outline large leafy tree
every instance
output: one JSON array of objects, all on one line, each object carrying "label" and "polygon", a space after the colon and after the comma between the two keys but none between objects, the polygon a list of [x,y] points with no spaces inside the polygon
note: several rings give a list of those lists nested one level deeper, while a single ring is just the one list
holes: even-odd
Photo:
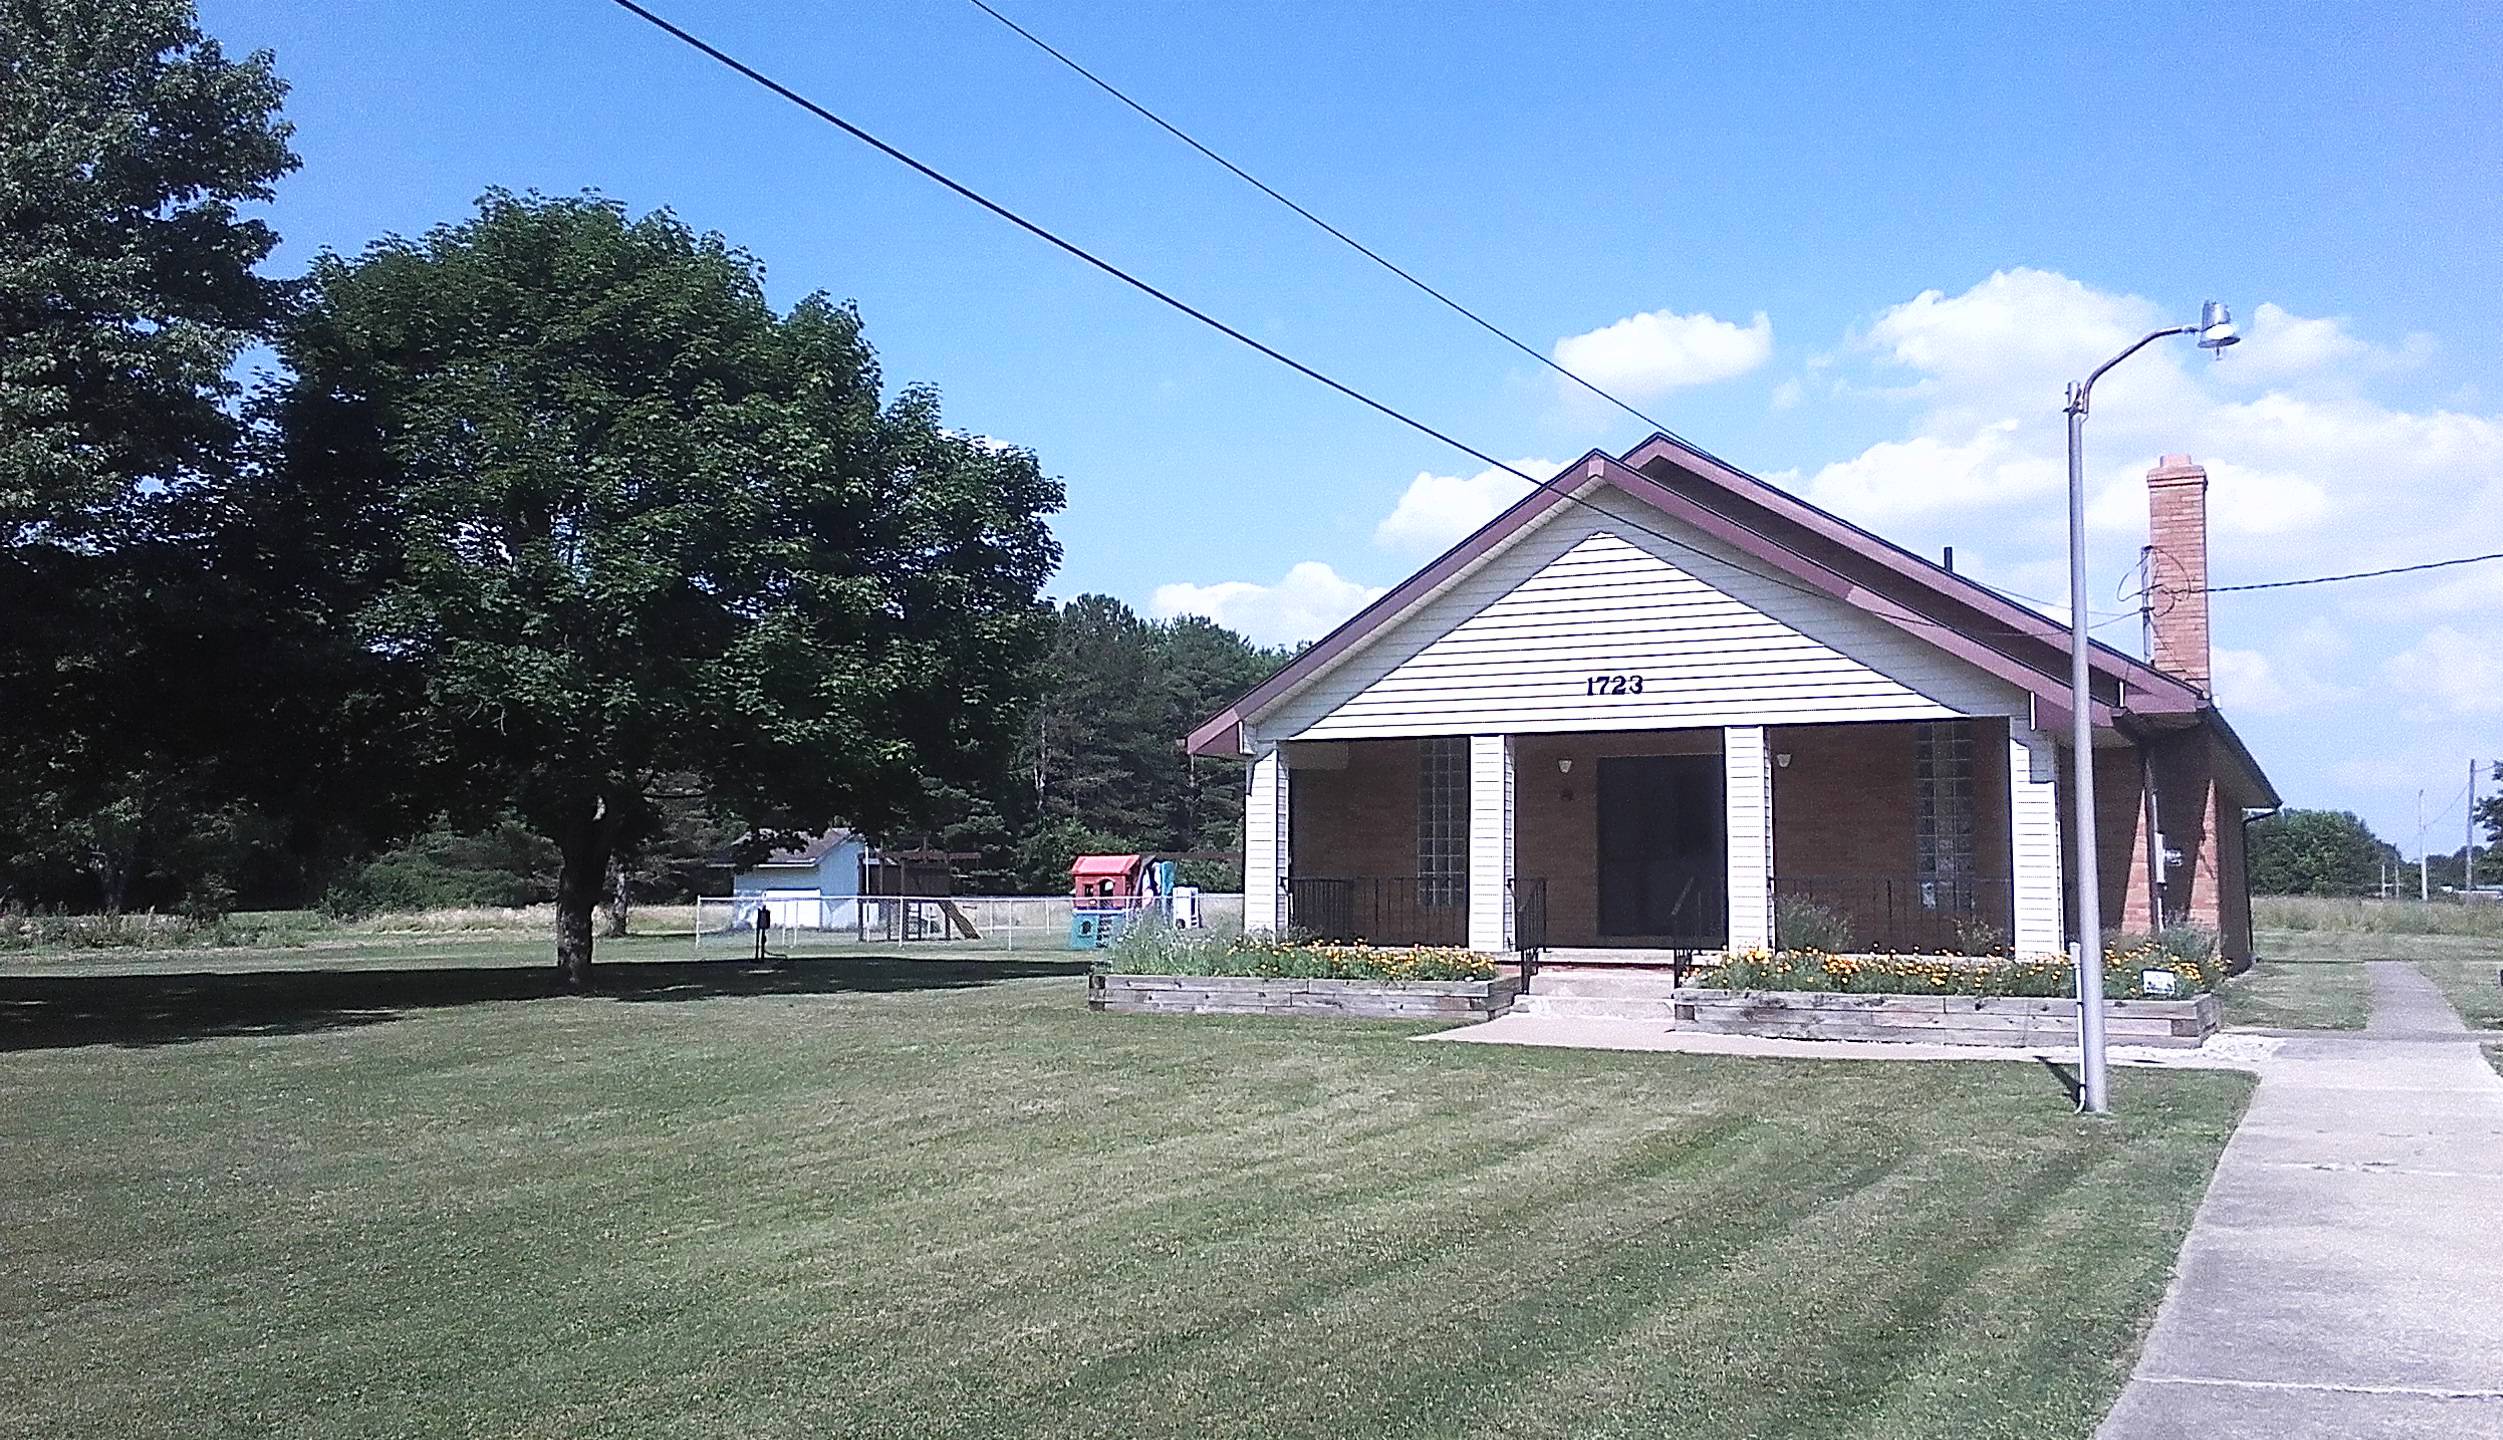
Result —
[{"label": "large leafy tree", "polygon": [[1029,453],[945,430],[935,393],[911,387],[887,402],[856,312],[814,295],[777,314],[751,259],[661,212],[636,218],[607,200],[490,194],[470,220],[315,263],[304,307],[278,346],[290,375],[268,408],[276,446],[255,505],[329,518],[332,565],[353,573],[327,592],[417,721],[404,777],[455,816],[507,806],[557,845],[557,962],[577,984],[590,978],[593,915],[614,854],[647,846],[691,783],[715,813],[790,832],[842,821],[877,832],[923,821],[934,784],[986,780],[1020,729],[1049,615],[1037,595],[1059,554],[1042,518],[1063,496]]},{"label": "large leafy tree", "polygon": [[229,366],[278,314],[284,293],[255,270],[276,243],[272,230],[242,212],[296,165],[278,109],[284,90],[266,52],[231,60],[199,30],[188,0],[0,0],[0,698],[0,896],[70,895],[66,881],[83,874],[110,908],[174,867],[196,875],[219,866],[201,856],[249,826],[232,801],[240,771],[222,729],[254,710],[235,659],[262,651],[245,607],[206,568],[187,507],[232,464],[237,431]]},{"label": "large leafy tree", "polygon": [[2251,889],[2262,894],[2359,895],[2374,893],[2380,883],[2384,866],[2398,864],[2397,850],[2375,836],[2362,819],[2344,811],[2287,809],[2250,825],[2247,867]]},{"label": "large leafy tree", "polygon": [[266,51],[232,61],[198,27],[190,0],[0,0],[0,535],[14,539],[28,526],[77,524],[111,508],[144,481],[172,482],[220,466],[233,436],[228,369],[242,348],[263,334],[280,301],[279,287],[255,272],[276,244],[275,232],[240,208],[271,197],[273,184],[297,165],[278,109],[285,90]]}]

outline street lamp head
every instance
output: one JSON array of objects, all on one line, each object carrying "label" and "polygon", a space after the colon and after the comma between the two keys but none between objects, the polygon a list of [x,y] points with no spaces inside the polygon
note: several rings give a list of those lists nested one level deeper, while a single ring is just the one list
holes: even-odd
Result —
[{"label": "street lamp head", "polygon": [[2197,342],[2200,347],[2209,350],[2220,360],[2224,349],[2238,343],[2240,339],[2228,308],[2224,303],[2212,300],[2204,303]]}]

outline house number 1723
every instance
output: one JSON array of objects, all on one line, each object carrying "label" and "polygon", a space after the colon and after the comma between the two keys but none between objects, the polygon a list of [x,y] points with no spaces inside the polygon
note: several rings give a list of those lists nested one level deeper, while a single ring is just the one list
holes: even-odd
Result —
[{"label": "house number 1723", "polygon": [[1586,677],[1586,696],[1617,696],[1644,693],[1644,677],[1638,674],[1614,674],[1610,675],[1594,675]]}]

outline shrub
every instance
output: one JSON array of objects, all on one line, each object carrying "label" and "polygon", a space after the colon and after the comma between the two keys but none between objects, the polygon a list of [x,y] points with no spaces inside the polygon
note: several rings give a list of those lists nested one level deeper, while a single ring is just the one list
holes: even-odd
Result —
[{"label": "shrub", "polygon": [[2006,956],[2013,953],[2013,947],[2007,931],[1994,922],[1978,916],[1959,916],[1954,923],[1958,952],[1971,956]]},{"label": "shrub", "polygon": [[2185,993],[2211,990],[2224,969],[2216,960],[2217,938],[2214,933],[2195,925],[2177,924],[2153,933],[2120,933],[2105,937],[2104,956],[2108,991],[2115,981],[2124,979],[2132,988],[2140,985],[2143,971],[2162,970],[2174,972]]},{"label": "shrub", "polygon": [[1775,898],[1775,938],[1785,950],[1819,952],[1831,954],[1847,952],[1853,948],[1853,933],[1849,919],[1836,910],[1813,900],[1793,896]]}]

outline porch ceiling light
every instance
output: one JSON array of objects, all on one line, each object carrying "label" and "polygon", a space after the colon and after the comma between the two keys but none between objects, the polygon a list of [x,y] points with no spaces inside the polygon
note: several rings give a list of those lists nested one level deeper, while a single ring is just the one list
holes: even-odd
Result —
[{"label": "porch ceiling light", "polygon": [[1559,757],[1556,763],[1559,773],[1569,774],[1573,767],[1573,761],[1571,757]]}]

